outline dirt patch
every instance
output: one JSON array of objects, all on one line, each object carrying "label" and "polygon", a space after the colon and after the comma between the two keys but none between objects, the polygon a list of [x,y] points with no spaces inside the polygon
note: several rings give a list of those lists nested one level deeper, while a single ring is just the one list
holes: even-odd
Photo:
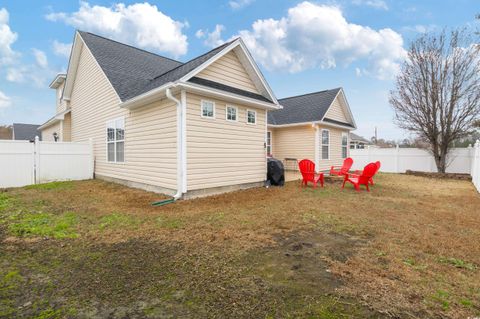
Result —
[{"label": "dirt patch", "polygon": [[426,172],[407,170],[405,174],[407,175],[411,175],[425,177],[431,178],[448,179],[460,180],[471,181],[471,177],[469,174],[451,173]]},{"label": "dirt patch", "polygon": [[[114,244],[98,243],[85,244],[76,239],[66,241],[48,240],[12,243],[8,249],[0,246],[0,269],[0,305],[4,306],[0,313],[8,317],[30,318],[42,314],[47,318],[67,317],[74,318],[239,318],[292,317],[301,317],[325,315],[333,316],[378,317],[376,313],[334,293],[342,283],[328,270],[328,261],[332,256],[343,260],[353,253],[358,241],[331,234],[305,233],[292,235],[287,238],[278,238],[278,245],[242,253],[212,249],[212,247],[186,247],[180,243],[151,241],[146,239],[136,239]],[[339,256],[334,250],[342,250]]]}]

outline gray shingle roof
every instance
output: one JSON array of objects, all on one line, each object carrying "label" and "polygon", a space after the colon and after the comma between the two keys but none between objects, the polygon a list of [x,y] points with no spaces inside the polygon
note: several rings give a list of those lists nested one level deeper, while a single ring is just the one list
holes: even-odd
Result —
[{"label": "gray shingle roof", "polygon": [[228,92],[247,97],[255,99],[266,102],[268,102],[272,103],[272,101],[263,96],[259,94],[247,91],[233,87],[206,79],[196,77],[192,77],[188,82],[190,82],[204,86]]},{"label": "gray shingle roof", "polygon": [[235,40],[224,44],[208,52],[185,63],[180,62],[121,43],[93,34],[87,32],[79,31],[81,36],[111,83],[121,100],[124,101],[132,98],[168,83],[179,79],[205,62],[218,53]]},{"label": "gray shingle roof", "polygon": [[337,95],[341,88],[336,88],[334,89],[328,90],[280,99],[278,100],[279,104],[283,106],[284,109],[268,112],[268,124],[277,125],[319,121],[323,118],[325,114]]},{"label": "gray shingle roof", "polygon": [[370,141],[363,137],[353,133],[350,133],[350,139],[356,141],[361,141],[365,143],[371,143]]},{"label": "gray shingle roof", "polygon": [[41,126],[39,125],[27,124],[17,123],[13,123],[13,129],[14,139],[17,140],[27,140],[32,141],[36,138],[34,137],[38,135],[41,140],[41,133],[37,129]]}]

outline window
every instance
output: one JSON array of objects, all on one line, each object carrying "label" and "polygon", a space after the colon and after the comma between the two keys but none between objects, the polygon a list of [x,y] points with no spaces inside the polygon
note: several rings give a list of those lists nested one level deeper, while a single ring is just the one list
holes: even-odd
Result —
[{"label": "window", "polygon": [[256,111],[251,110],[247,110],[247,123],[250,124],[256,124]]},{"label": "window", "polygon": [[107,122],[107,162],[125,162],[124,156],[125,140],[125,133],[124,118],[113,120]]},{"label": "window", "polygon": [[237,121],[237,108],[233,106],[226,106],[226,120],[231,121]]},{"label": "window", "polygon": [[322,133],[321,140],[321,158],[324,159],[329,159],[329,131],[324,129],[321,133]]},{"label": "window", "polygon": [[210,118],[214,118],[215,116],[215,103],[210,101],[201,101],[201,116],[203,117]]},{"label": "window", "polygon": [[267,131],[266,142],[266,146],[267,156],[271,156],[272,154],[272,133],[271,131]]},{"label": "window", "polygon": [[346,158],[347,157],[348,149],[348,137],[347,133],[343,132],[342,135],[342,158]]}]

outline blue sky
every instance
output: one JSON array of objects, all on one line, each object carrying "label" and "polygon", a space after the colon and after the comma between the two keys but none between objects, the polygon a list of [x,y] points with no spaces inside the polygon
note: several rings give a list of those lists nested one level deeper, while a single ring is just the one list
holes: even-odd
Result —
[{"label": "blue sky", "polygon": [[476,26],[475,13],[480,13],[480,2],[472,0],[413,1],[391,0],[285,1],[277,0],[222,0],[208,1],[150,1],[146,2],[124,1],[38,1],[4,0],[0,3],[0,125],[17,122],[41,124],[54,114],[54,92],[47,87],[55,74],[67,70],[68,52],[76,28],[96,33],[183,61],[190,59],[233,37],[241,35],[244,39],[278,98],[338,87],[344,88],[358,126],[358,133],[369,138],[377,125],[380,138],[399,139],[409,136],[392,124],[393,114],[388,102],[388,93],[394,84],[393,78],[403,58],[409,42],[423,32],[440,30],[444,27]]}]

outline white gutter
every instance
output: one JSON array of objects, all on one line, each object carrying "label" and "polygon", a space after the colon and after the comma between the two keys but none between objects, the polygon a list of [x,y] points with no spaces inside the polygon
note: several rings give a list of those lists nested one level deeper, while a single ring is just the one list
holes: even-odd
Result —
[{"label": "white gutter", "polygon": [[174,97],[171,92],[171,88],[166,88],[166,97],[177,104],[177,193],[173,196],[174,200],[180,199],[186,189],[186,185],[183,185],[184,178],[186,177],[186,170],[184,171],[185,166],[184,161],[186,152],[184,152],[185,148],[184,141],[185,130],[184,121],[186,105],[184,96],[186,92],[182,91],[181,94],[181,101]]}]

